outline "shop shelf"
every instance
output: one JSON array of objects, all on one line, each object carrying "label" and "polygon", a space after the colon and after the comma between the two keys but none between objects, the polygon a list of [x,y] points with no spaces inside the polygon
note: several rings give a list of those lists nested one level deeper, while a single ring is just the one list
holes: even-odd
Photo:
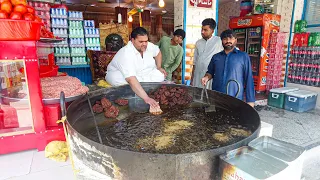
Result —
[{"label": "shop shelf", "polygon": [[100,47],[100,44],[86,44],[86,47]]},{"label": "shop shelf", "polygon": [[61,28],[68,29],[68,26],[66,25],[52,25],[52,28]]},{"label": "shop shelf", "polygon": [[69,38],[84,38],[84,35],[69,35]]},{"label": "shop shelf", "polygon": [[64,53],[66,54],[55,54],[55,57],[69,57],[71,55],[68,53]]},{"label": "shop shelf", "polygon": [[67,73],[70,76],[76,77],[81,80],[80,81],[85,83],[86,84],[92,84],[92,77],[90,67],[90,65],[72,65],[68,66],[59,66],[59,72],[63,72]]},{"label": "shop shelf", "polygon": [[51,14],[51,18],[57,18],[64,19],[68,19],[68,16],[66,15],[57,15]]},{"label": "shop shelf", "polygon": [[86,65],[63,65],[59,66],[60,69],[64,69],[77,68],[90,68],[90,65],[84,64]]},{"label": "shop shelf", "polygon": [[98,34],[86,34],[85,37],[88,38],[99,38],[101,36]]},{"label": "shop shelf", "polygon": [[54,44],[54,47],[68,47],[68,44]]},{"label": "shop shelf", "polygon": [[54,36],[57,36],[63,38],[68,38],[68,34],[54,34]]},{"label": "shop shelf", "polygon": [[71,57],[85,57],[87,55],[84,53],[71,53]]},{"label": "shop shelf", "polygon": [[70,46],[71,48],[76,47],[74,48],[79,47],[81,47],[79,48],[84,47],[85,47],[85,44],[70,44]]},{"label": "shop shelf", "polygon": [[83,18],[73,18],[69,17],[69,19],[68,17],[69,21],[83,21]]},{"label": "shop shelf", "polygon": [[49,12],[50,10],[50,8],[48,7],[35,7],[33,8],[37,11],[42,11]]}]

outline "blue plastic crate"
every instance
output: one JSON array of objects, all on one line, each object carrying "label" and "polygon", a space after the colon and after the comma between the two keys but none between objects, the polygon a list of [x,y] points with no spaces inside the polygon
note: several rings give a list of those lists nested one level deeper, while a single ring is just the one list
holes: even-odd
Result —
[{"label": "blue plastic crate", "polygon": [[285,108],[286,110],[290,110],[296,112],[303,112],[311,110],[315,108],[317,99],[317,93],[312,92],[308,91],[300,90],[299,91],[295,91],[287,93],[286,92],[285,99]]},{"label": "blue plastic crate", "polygon": [[70,76],[76,77],[81,80],[80,81],[85,83],[86,84],[92,84],[92,76],[91,72],[90,67],[89,65],[71,65],[69,66],[59,66],[59,72],[64,72],[66,73]]}]

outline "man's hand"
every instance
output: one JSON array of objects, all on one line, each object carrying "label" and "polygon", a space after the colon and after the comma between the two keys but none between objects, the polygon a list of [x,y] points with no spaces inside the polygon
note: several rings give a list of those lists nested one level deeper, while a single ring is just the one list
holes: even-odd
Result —
[{"label": "man's hand", "polygon": [[254,102],[249,102],[246,104],[248,104],[252,107],[254,107],[255,102],[254,104]]},{"label": "man's hand", "polygon": [[165,78],[167,76],[167,72],[162,68],[161,67],[157,69],[159,70],[159,71],[164,74]]},{"label": "man's hand", "polygon": [[153,99],[149,97],[148,96],[145,100],[144,98],[145,103],[146,103],[150,105],[150,107],[155,109],[160,108],[159,103],[157,102]]},{"label": "man's hand", "polygon": [[205,86],[206,86],[207,82],[209,81],[209,77],[208,76],[204,76],[201,80],[202,85]]}]

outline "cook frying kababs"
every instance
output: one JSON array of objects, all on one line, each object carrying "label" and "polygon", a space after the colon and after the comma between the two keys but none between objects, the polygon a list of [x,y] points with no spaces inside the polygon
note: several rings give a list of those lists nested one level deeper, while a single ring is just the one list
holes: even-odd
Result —
[{"label": "cook frying kababs", "polygon": [[161,66],[162,60],[162,56],[159,47],[148,41],[148,32],[143,27],[138,27],[132,31],[131,36],[131,41],[124,47],[119,50],[113,59],[108,66],[106,74],[106,81],[113,86],[118,86],[126,84],[129,84],[135,94],[144,100],[144,102],[150,105],[150,112],[158,113],[161,110],[158,102],[148,96],[148,95],[141,86],[140,82],[163,82],[167,74],[165,70]]}]

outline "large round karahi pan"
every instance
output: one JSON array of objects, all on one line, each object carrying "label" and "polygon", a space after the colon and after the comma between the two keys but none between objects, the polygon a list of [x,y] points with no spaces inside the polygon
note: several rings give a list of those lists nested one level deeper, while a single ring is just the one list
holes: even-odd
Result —
[{"label": "large round karahi pan", "polygon": [[[252,140],[257,137],[260,130],[260,118],[257,112],[246,103],[235,98],[215,91],[208,91],[210,99],[210,103],[218,107],[222,107],[237,115],[239,118],[239,124],[251,124],[254,128],[253,132],[250,136],[231,145],[199,152],[183,154],[159,154],[135,152],[113,148],[93,141],[80,134],[88,129],[94,127],[94,123],[86,97],[84,96],[72,103],[67,110],[67,120],[68,138],[73,155],[73,159],[78,170],[77,179],[111,179],[134,180],[190,180],[213,180],[217,179],[218,171],[218,156],[226,152],[248,144]],[[91,104],[105,96],[112,101],[121,98],[129,98],[135,96],[129,85],[94,91],[89,94]],[[183,85],[194,99],[199,99],[201,94],[202,89]],[[156,83],[142,83],[143,88],[147,91],[158,89],[162,84]],[[183,86],[181,85],[165,85],[168,86]]]}]

